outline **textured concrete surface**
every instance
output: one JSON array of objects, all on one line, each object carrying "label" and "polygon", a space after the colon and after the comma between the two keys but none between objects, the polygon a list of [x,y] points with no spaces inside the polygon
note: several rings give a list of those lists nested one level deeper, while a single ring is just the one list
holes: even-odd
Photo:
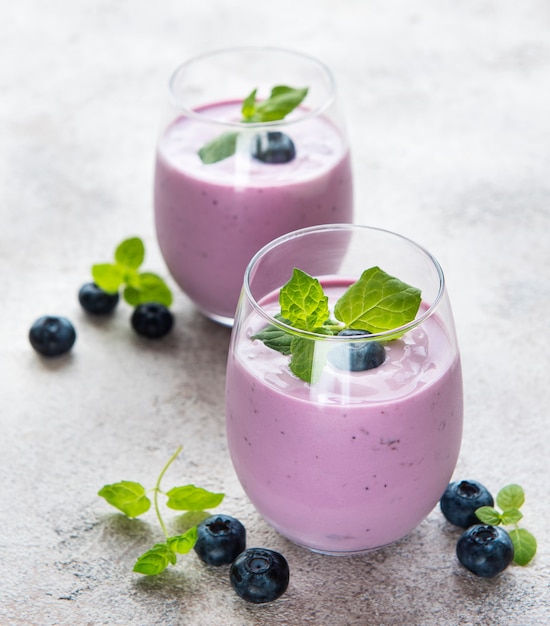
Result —
[{"label": "textured concrete surface", "polygon": [[[211,625],[490,624],[523,626],[549,623],[549,553],[548,426],[550,395],[547,333],[550,307],[550,9],[546,0],[422,0],[418,2],[371,0],[189,1],[17,0],[0,9],[0,215],[0,269],[3,300],[0,333],[0,500],[0,625],[160,624]],[[524,523],[539,539],[539,553],[528,568],[512,567],[495,580],[479,580],[460,567],[453,553],[458,534],[435,509],[420,527],[399,544],[361,557],[332,558],[313,555],[286,542],[265,525],[245,498],[232,471],[225,444],[223,394],[228,331],[201,318],[181,292],[175,296],[176,329],[166,340],[152,345],[133,336],[124,304],[110,320],[93,321],[82,313],[75,297],[93,262],[108,260],[116,243],[130,235],[141,235],[147,244],[146,268],[166,274],[156,243],[152,217],[153,150],[168,76],[179,62],[198,52],[233,44],[270,44],[296,48],[322,58],[335,72],[344,103],[353,150],[358,221],[401,231],[431,249],[446,270],[463,357],[466,407],[464,441],[455,477],[479,479],[494,491],[513,481],[523,485],[527,494]],[[161,537],[152,513],[132,522],[115,513],[95,493],[105,483],[128,478],[152,485],[161,466],[181,442],[185,450],[167,474],[166,485],[190,482],[228,494],[221,510],[241,518],[249,530],[249,545],[265,545],[284,552],[292,568],[289,592],[274,604],[251,607],[230,590],[226,569],[205,568],[192,554],[157,579],[144,579],[130,571],[136,556]],[[53,361],[41,360],[26,341],[30,323],[44,313],[66,314],[77,327],[78,339],[71,356]]]}]

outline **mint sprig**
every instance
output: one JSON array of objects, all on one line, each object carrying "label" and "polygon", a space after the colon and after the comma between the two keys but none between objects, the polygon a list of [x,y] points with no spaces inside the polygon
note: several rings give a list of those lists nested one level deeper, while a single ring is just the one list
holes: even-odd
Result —
[{"label": "mint sprig", "polygon": [[[330,317],[328,299],[319,281],[302,270],[295,268],[289,281],[281,288],[279,298],[281,312],[275,316],[286,324],[298,330],[327,335],[336,335],[344,329],[362,330],[371,333],[378,333],[398,328],[414,320],[421,303],[421,291],[388,274],[376,266],[364,271],[358,281],[352,284],[335,304],[334,311],[335,320]],[[317,381],[325,364],[329,347],[318,341],[291,333],[274,325],[269,325],[252,337],[262,341],[268,347],[291,357],[289,367],[294,374],[306,382],[313,383]]]},{"label": "mint sprig", "polygon": [[518,522],[524,517],[520,510],[525,501],[525,496],[523,488],[516,484],[511,484],[502,488],[497,495],[496,502],[501,511],[499,511],[494,507],[486,506],[478,508],[475,513],[479,520],[483,523],[494,526],[503,525],[513,525],[514,529],[507,531],[514,546],[514,563],[525,567],[534,557],[537,550],[537,543],[535,538],[527,529],[519,528]]},{"label": "mint sprig", "polygon": [[99,288],[108,293],[117,293],[123,286],[123,297],[128,304],[135,307],[141,304],[155,302],[169,307],[173,300],[171,291],[163,279],[155,273],[139,271],[145,257],[145,247],[143,241],[138,237],[133,237],[123,241],[116,247],[114,255],[114,263],[93,264],[92,269],[92,278]]},{"label": "mint sprig", "polygon": [[[257,89],[253,90],[243,101],[241,109],[242,122],[249,123],[262,123],[282,120],[304,100],[308,92],[308,88],[295,88],[279,85],[272,88],[270,95],[267,99],[257,101]],[[239,135],[237,131],[230,131],[220,135],[204,145],[197,153],[204,164],[213,164],[231,156],[235,153]]]},{"label": "mint sprig", "polygon": [[[153,503],[156,515],[164,536],[164,542],[157,543],[151,548],[137,558],[133,571],[150,576],[159,574],[170,565],[175,565],[177,561],[177,554],[186,554],[193,548],[197,540],[197,527],[193,526],[184,533],[179,535],[170,535],[160,511],[159,500],[159,494],[165,495],[168,499],[166,505],[170,508],[180,511],[201,511],[216,507],[223,501],[224,493],[213,493],[191,484],[183,486],[174,487],[165,493],[161,488],[161,482],[167,470],[183,449],[181,445],[163,467],[152,490],[153,494]],[[134,518],[148,511],[152,505],[145,488],[139,483],[131,481],[121,481],[117,483],[104,485],[97,494],[104,498],[107,502],[130,518]]]}]

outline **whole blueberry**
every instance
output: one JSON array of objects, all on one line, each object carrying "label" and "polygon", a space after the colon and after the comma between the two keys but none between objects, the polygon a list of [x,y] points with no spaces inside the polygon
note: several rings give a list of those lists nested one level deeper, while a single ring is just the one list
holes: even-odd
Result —
[{"label": "whole blueberry", "polygon": [[212,515],[197,525],[198,537],[194,549],[201,560],[209,565],[219,565],[232,563],[239,554],[245,550],[246,544],[246,529],[240,521],[230,516],[224,515]]},{"label": "whole blueberry", "polygon": [[137,333],[144,337],[152,339],[158,339],[163,337],[171,330],[173,323],[173,316],[169,309],[164,305],[153,302],[138,305],[134,310],[131,319],[132,326]]},{"label": "whole blueberry", "polygon": [[79,301],[84,310],[90,313],[100,315],[107,314],[113,311],[119,301],[119,296],[118,292],[114,293],[108,293],[99,288],[94,282],[90,282],[83,285],[80,289],[78,295]]},{"label": "whole blueberry", "polygon": [[443,514],[450,523],[465,528],[479,523],[479,519],[476,517],[475,512],[479,507],[486,506],[494,506],[494,500],[491,494],[483,485],[476,481],[464,480],[463,481],[451,482],[447,487],[443,495],[440,500],[440,507]]},{"label": "whole blueberry", "polygon": [[76,339],[76,333],[74,327],[67,318],[58,316],[42,316],[34,322],[29,331],[29,339],[32,346],[35,350],[44,356],[51,357],[62,355],[70,350],[74,344]]},{"label": "whole blueberry", "polygon": [[279,131],[270,131],[258,134],[253,138],[252,147],[252,156],[256,159],[268,164],[280,164],[292,161],[295,157],[296,153],[294,144],[288,135]]},{"label": "whole blueberry", "polygon": [[478,524],[470,527],[465,531],[457,542],[456,553],[461,564],[478,576],[489,578],[495,576],[507,568],[514,558],[514,548],[510,536],[502,527]]},{"label": "whole blueberry", "polygon": [[230,581],[233,588],[240,597],[247,601],[255,603],[262,603],[272,601],[280,597],[287,589],[289,582],[289,568],[286,559],[278,552],[262,548],[250,548],[241,553],[235,560],[230,569]]},{"label": "whole blueberry", "polygon": [[[363,371],[375,368],[379,366],[385,361],[386,355],[384,347],[380,342],[372,341],[342,343],[331,350],[328,355],[329,362],[338,369],[346,371]],[[337,334],[340,336],[363,336],[371,334],[367,331],[350,329],[346,329]]]}]

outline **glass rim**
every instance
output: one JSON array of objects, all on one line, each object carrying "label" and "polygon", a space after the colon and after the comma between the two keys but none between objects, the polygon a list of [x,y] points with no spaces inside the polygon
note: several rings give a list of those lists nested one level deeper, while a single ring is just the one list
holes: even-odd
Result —
[{"label": "glass rim", "polygon": [[[312,55],[287,48],[272,46],[236,46],[216,49],[196,55],[179,64],[170,76],[169,84],[170,99],[174,107],[187,116],[203,123],[227,128],[242,129],[274,128],[293,125],[320,115],[331,106],[336,96],[336,84],[333,74],[326,64]],[[317,66],[327,78],[329,88],[327,96],[320,105],[312,109],[304,107],[298,117],[267,122],[234,122],[219,120],[204,115],[198,110],[190,108],[179,102],[175,92],[175,83],[181,72],[194,63],[225,53],[244,53],[247,52],[269,52],[280,53],[300,58]],[[243,94],[243,99],[249,94]],[[239,102],[237,99],[229,102]]]},{"label": "glass rim", "polygon": [[[338,223],[312,226],[296,230],[276,238],[261,248],[252,258],[245,271],[242,296],[247,298],[255,311],[270,324],[289,334],[308,339],[346,344],[356,342],[388,341],[394,339],[419,326],[435,313],[445,293],[445,277],[441,266],[435,257],[426,248],[407,237],[390,230],[358,224],[352,224]],[[376,232],[389,235],[411,245],[431,262],[436,271],[439,281],[438,289],[436,296],[423,313],[407,324],[386,331],[375,333],[367,333],[350,336],[326,335],[296,328],[277,319],[266,311],[253,295],[250,288],[250,281],[253,270],[262,257],[273,249],[286,242],[306,236],[311,233],[334,231],[362,231]]]}]

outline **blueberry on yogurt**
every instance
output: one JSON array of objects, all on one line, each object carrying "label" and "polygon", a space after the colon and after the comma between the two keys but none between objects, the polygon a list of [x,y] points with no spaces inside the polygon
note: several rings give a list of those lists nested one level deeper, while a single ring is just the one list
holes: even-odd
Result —
[{"label": "blueberry on yogurt", "polygon": [[[372,341],[364,341],[360,342],[348,342],[340,344],[331,350],[328,355],[328,359],[331,364],[338,369],[351,372],[363,371],[379,367],[385,361],[386,355],[384,347],[380,342]],[[350,329],[346,329],[337,334],[340,336],[363,336],[371,334],[367,331]]]},{"label": "blueberry on yogurt", "polygon": [[274,164],[280,164],[292,161],[295,157],[296,153],[294,144],[288,135],[279,131],[271,131],[258,134],[253,138],[252,145],[252,157],[265,163]]}]

